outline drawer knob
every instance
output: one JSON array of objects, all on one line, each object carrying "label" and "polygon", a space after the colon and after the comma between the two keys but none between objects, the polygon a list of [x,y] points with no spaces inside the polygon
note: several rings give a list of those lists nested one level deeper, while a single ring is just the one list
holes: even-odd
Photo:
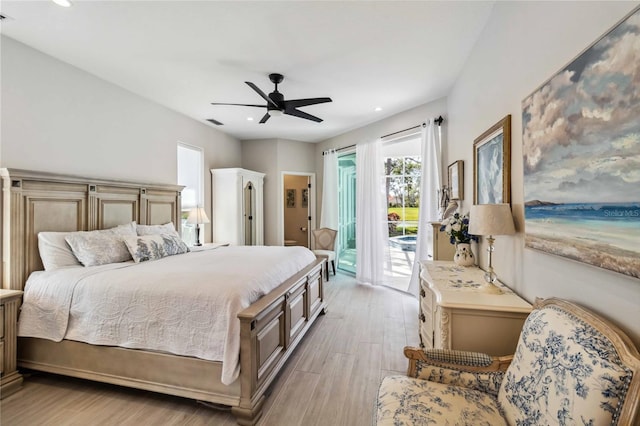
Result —
[{"label": "drawer knob", "polygon": [[426,295],[426,293],[424,289],[422,287],[420,290],[420,295],[421,297],[425,297]]},{"label": "drawer knob", "polygon": [[421,321],[421,322],[425,322],[426,320],[426,318],[424,314],[422,313],[421,312],[419,317]]}]

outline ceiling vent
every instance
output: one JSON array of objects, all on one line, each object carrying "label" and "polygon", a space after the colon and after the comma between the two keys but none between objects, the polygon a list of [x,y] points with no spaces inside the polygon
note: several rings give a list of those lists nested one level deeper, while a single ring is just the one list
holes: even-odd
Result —
[{"label": "ceiling vent", "polygon": [[206,119],[206,121],[210,122],[216,125],[222,125],[224,124],[214,119]]}]

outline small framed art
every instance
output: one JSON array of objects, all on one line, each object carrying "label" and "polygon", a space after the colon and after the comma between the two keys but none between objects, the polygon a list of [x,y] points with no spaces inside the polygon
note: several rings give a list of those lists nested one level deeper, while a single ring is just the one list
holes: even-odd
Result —
[{"label": "small framed art", "polygon": [[450,189],[450,200],[464,200],[464,165],[463,160],[458,160],[448,166],[448,185]]},{"label": "small framed art", "polygon": [[285,199],[287,209],[288,208],[295,208],[296,206],[296,189],[287,189],[285,190],[286,194]]},{"label": "small framed art", "polygon": [[510,169],[511,121],[511,116],[507,115],[491,127],[474,141],[474,204],[487,204],[510,203]]}]

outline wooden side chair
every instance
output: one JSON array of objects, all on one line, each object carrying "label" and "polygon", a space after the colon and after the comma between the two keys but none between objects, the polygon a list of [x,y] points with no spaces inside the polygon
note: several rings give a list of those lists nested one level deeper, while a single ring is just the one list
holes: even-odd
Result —
[{"label": "wooden side chair", "polygon": [[325,257],[327,260],[325,267],[326,279],[329,280],[329,263],[331,263],[334,277],[336,273],[335,261],[336,257],[335,245],[336,241],[337,231],[329,228],[320,228],[312,231],[314,242],[314,249],[312,250],[316,257]]}]

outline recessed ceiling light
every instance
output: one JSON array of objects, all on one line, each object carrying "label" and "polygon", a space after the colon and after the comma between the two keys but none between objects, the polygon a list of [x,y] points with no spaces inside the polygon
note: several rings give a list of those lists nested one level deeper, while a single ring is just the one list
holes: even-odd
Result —
[{"label": "recessed ceiling light", "polygon": [[253,121],[255,119],[252,117],[247,117],[248,122],[249,121]]},{"label": "recessed ceiling light", "polygon": [[71,7],[72,5],[71,1],[69,0],[51,0],[55,3],[60,6],[65,7]]},{"label": "recessed ceiling light", "polygon": [[382,111],[382,107],[377,107],[373,110],[376,112],[378,112]]}]

